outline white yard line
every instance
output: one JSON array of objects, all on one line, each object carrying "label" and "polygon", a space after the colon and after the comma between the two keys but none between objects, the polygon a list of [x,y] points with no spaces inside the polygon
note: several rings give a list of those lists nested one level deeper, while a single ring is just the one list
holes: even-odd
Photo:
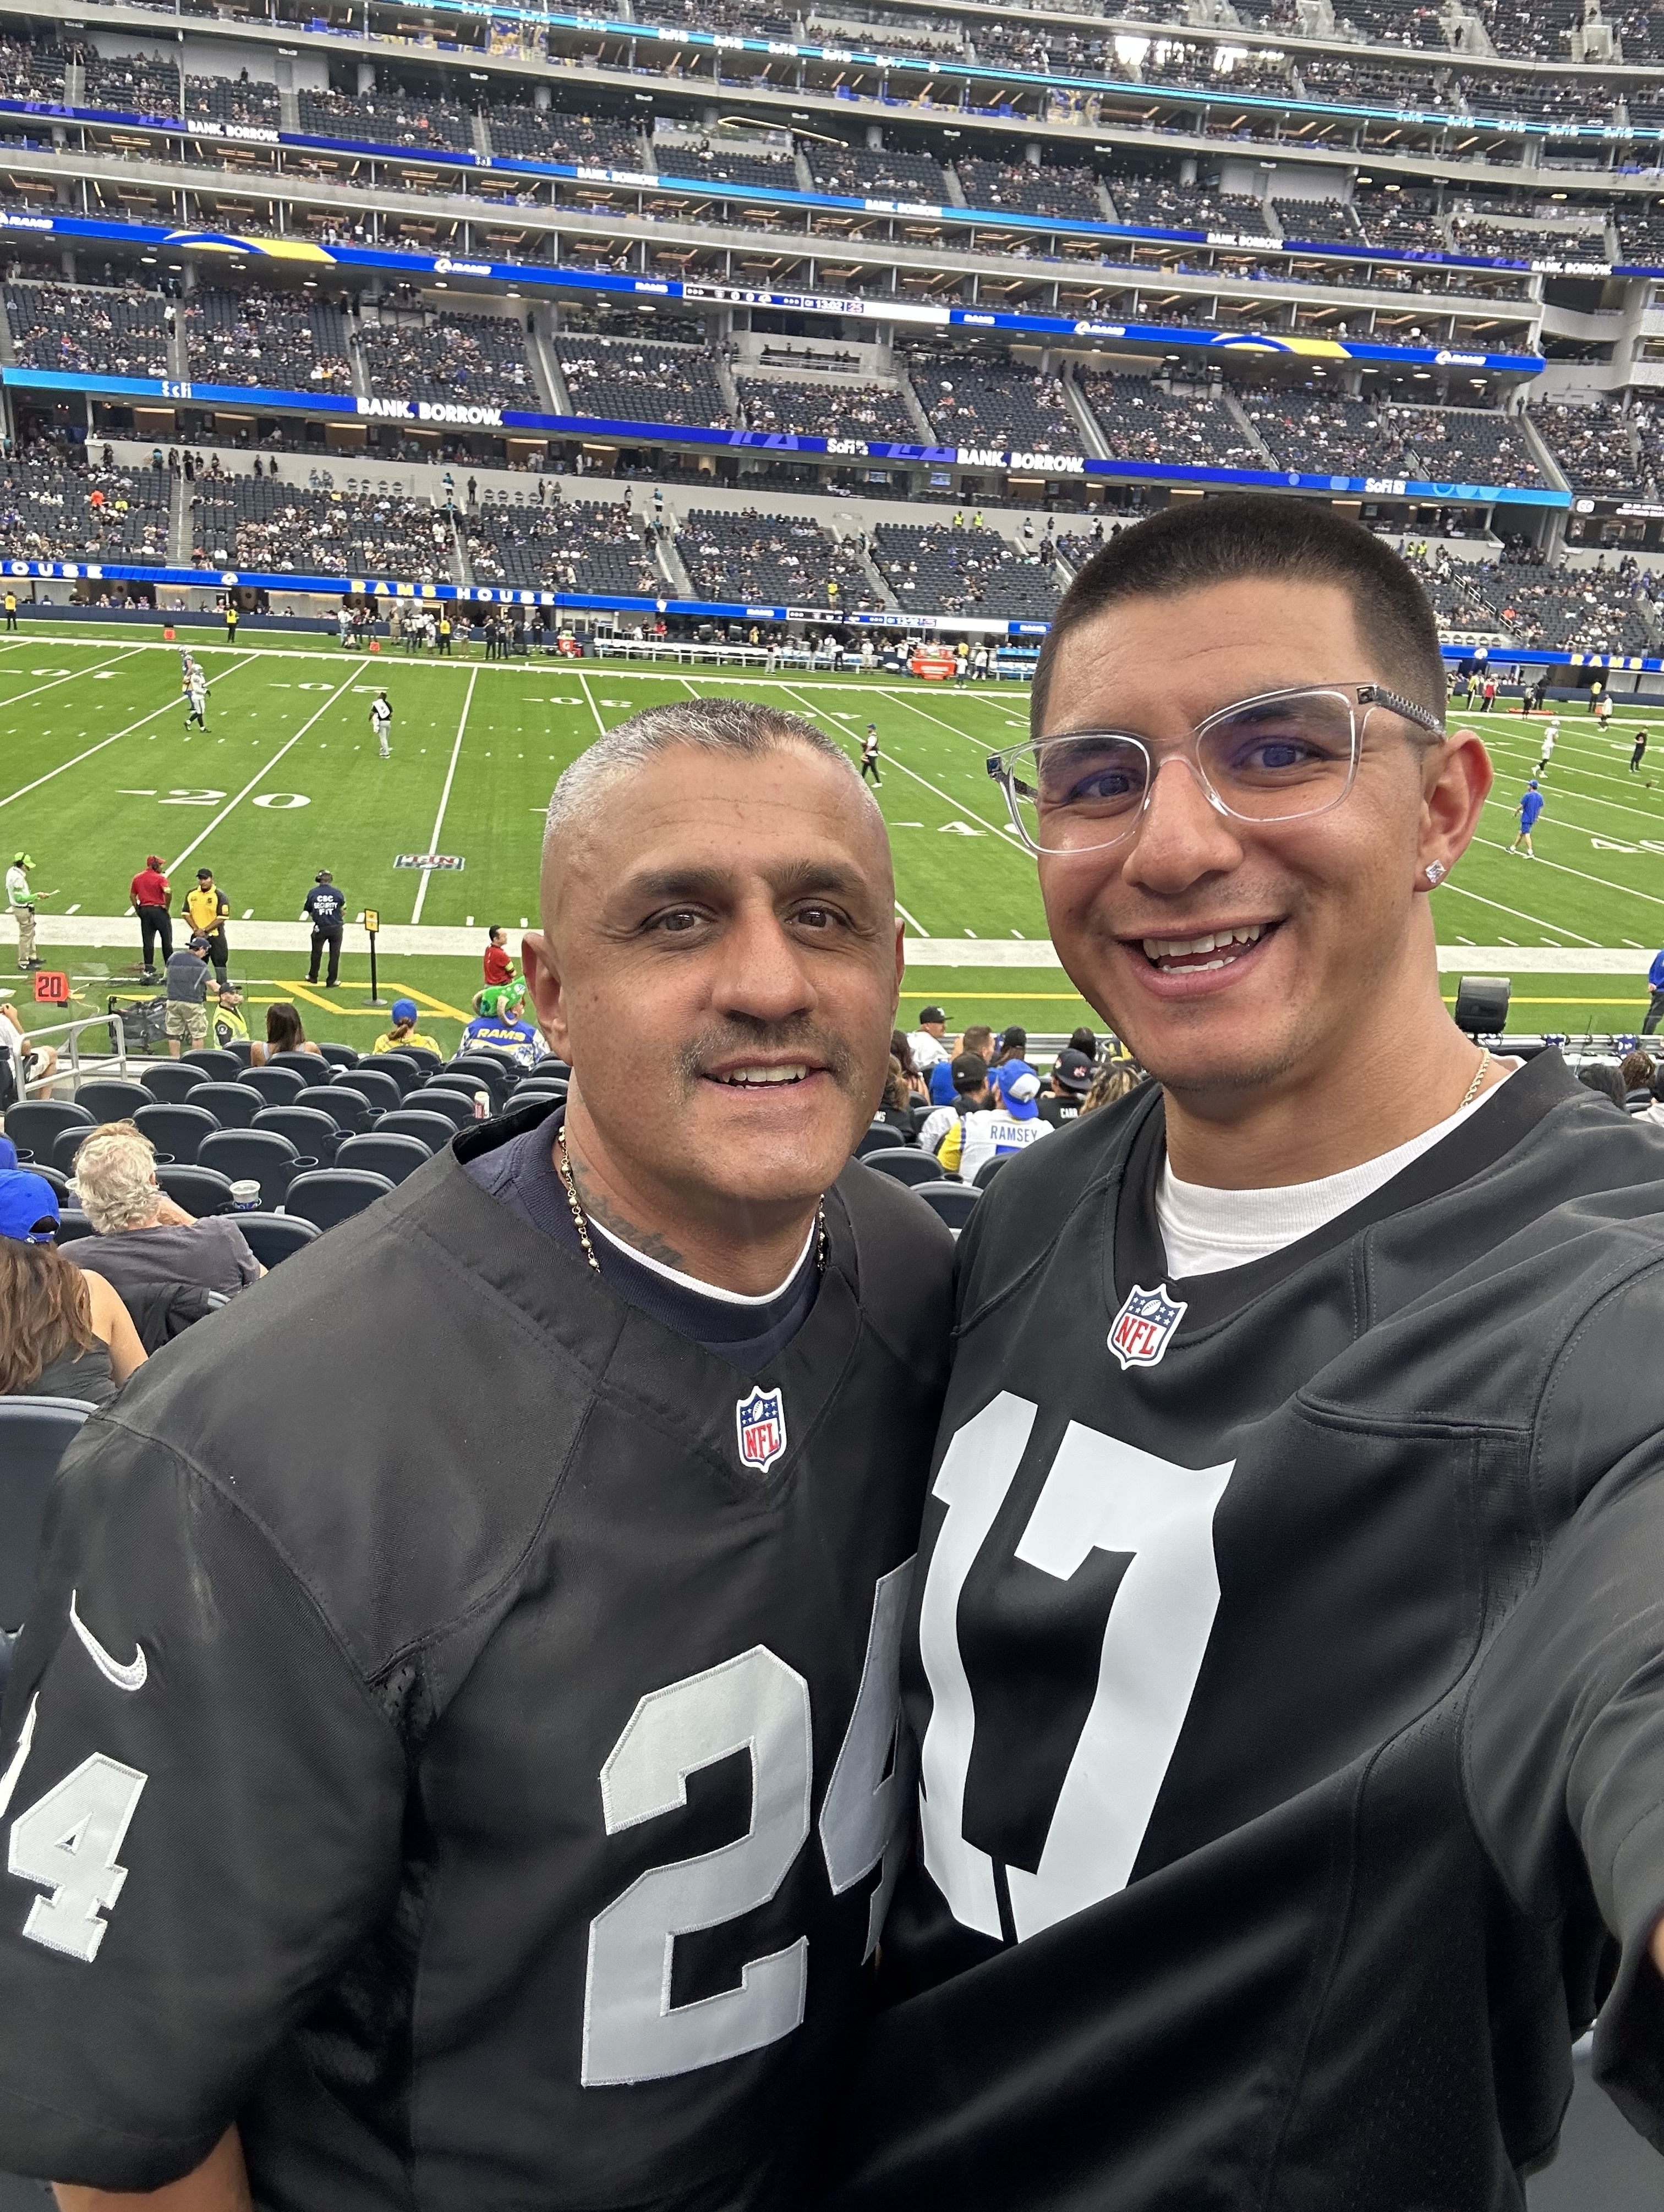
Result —
[{"label": "white yard line", "polygon": [[[94,756],[110,744],[141,728],[180,703],[177,699],[171,699],[121,730],[101,740],[29,783],[0,799],[0,807],[6,806]],[[241,672],[234,668],[228,674]]]},{"label": "white yard line", "polygon": [[578,670],[577,674],[581,687],[596,724],[598,734],[605,736],[606,727],[582,670]]},{"label": "white yard line", "polygon": [[[447,774],[442,788],[431,836],[427,849],[429,854],[438,854],[440,838],[462,745],[474,690],[474,679],[479,672],[472,670]],[[417,892],[411,918],[411,927],[419,923],[432,871],[423,869]]]},{"label": "white yard line", "polygon": [[[942,799],[953,810],[956,818],[967,817],[994,835],[1002,849],[1015,849],[1021,858],[1025,851],[1014,829],[990,822],[909,767],[894,754],[882,756],[883,764],[898,769]],[[799,704],[806,707],[808,703],[792,686],[782,684],[775,687],[797,699]]]},{"label": "white yard line", "polygon": [[169,864],[167,872],[172,876],[227,819],[332,705],[349,694],[350,687],[344,685],[332,693],[294,735],[281,746],[244,787]]},{"label": "white yard line", "polygon": [[10,711],[26,701],[65,684],[82,679],[130,657],[138,647],[129,647],[82,669],[71,671],[0,702],[0,712]]}]

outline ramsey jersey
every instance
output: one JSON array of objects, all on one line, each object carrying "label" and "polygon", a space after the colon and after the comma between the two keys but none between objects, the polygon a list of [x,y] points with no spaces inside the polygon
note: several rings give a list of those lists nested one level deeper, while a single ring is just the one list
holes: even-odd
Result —
[{"label": "ramsey jersey", "polygon": [[[913,1196],[856,1165],[826,1198],[830,1261],[813,1310],[787,1347],[755,1378],[661,1327],[476,1185],[449,1151],[150,1365],[73,1452],[53,1492],[43,1567],[10,1680],[0,1747],[6,1854],[0,1878],[0,2166],[146,2190],[194,2166],[235,2118],[262,2212],[677,2208],[677,2212],[793,2212],[869,2008],[870,1965],[911,1806],[911,1771],[895,1760],[898,1644],[945,1372],[952,1243]],[[469,1137],[469,1152],[536,1120],[533,1112]]]},{"label": "ramsey jersey", "polygon": [[[1051,1123],[1036,1115],[1024,1120],[1000,1109],[977,1109],[963,1115],[953,1111],[936,1150],[936,1156],[949,1175],[957,1173],[967,1182],[972,1182],[978,1170],[996,1156],[1022,1151],[1052,1131]],[[928,1121],[921,1140],[930,1143]]]},{"label": "ramsey jersey", "polygon": [[887,1995],[844,2127],[838,2212],[1496,2212],[1522,2204],[1517,2171],[1552,2144],[1569,2087],[1570,2041],[1603,1996],[1596,2068],[1630,2113],[1664,2141],[1664,2006],[1645,1948],[1664,1904],[1664,1716],[1658,1597],[1664,1550],[1664,1139],[1582,1090],[1551,1053],[1513,1076],[1475,1115],[1364,1203],[1286,1250],[1229,1273],[1168,1281],[1153,1200],[1165,1145],[1158,1088],[1085,1119],[1003,1172],[961,1241],[960,1338],[903,1656],[904,1700],[921,1749],[922,1863],[904,1876],[883,1944]]}]

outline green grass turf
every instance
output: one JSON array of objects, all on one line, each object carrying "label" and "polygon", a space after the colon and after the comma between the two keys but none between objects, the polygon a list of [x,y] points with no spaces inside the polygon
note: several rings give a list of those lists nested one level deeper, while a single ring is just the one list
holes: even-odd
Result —
[{"label": "green grass turf", "polygon": [[[1023,732],[1026,690],[992,684],[948,690],[892,678],[747,680],[742,672],[544,659],[503,665],[343,654],[324,639],[258,635],[204,653],[212,686],[206,733],[184,732],[177,651],[127,630],[62,641],[39,629],[0,641],[0,848],[33,852],[44,915],[121,915],[130,878],[149,850],[162,853],[180,884],[209,864],[230,899],[233,965],[257,997],[296,994],[305,967],[295,955],[236,951],[240,921],[292,921],[317,868],[330,866],[357,910],[375,905],[387,922],[475,927],[535,918],[540,814],[555,775],[603,727],[652,702],[732,692],[812,713],[856,750],[869,716],[883,741],[881,804],[895,852],[898,899],[912,936],[966,940],[1043,940],[1045,927],[1032,861],[1014,842],[984,759]],[[1645,961],[1664,939],[1664,714],[1655,720],[1652,776],[1626,771],[1635,716],[1602,735],[1580,711],[1565,716],[1533,862],[1508,855],[1518,796],[1536,759],[1542,724],[1502,714],[1476,718],[1496,761],[1497,781],[1472,850],[1434,897],[1442,945],[1622,947],[1636,953],[1636,976],[1519,975],[1514,1028],[1633,1028],[1645,1006]],[[1017,1018],[1034,1031],[1065,1030],[1090,1014],[1057,969],[978,967],[910,972],[903,1017],[934,996],[960,1022]],[[449,1042],[479,977],[475,963],[424,956],[384,963],[383,994],[410,988]],[[92,1004],[136,956],[137,928],[109,947],[53,953]],[[338,999],[319,1000],[349,1041],[372,1034],[363,957],[350,954]],[[385,682],[394,708],[393,760],[380,762],[367,724],[370,691]],[[394,867],[398,854],[436,850],[462,856],[464,871],[430,876]]]}]

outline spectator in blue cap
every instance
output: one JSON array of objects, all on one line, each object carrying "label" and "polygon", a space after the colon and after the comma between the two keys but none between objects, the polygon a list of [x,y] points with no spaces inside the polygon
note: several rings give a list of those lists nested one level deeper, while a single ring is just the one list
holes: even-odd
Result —
[{"label": "spectator in blue cap", "polygon": [[371,1048],[372,1054],[395,1051],[405,1044],[429,1051],[442,1057],[442,1049],[432,1038],[420,1033],[418,1028],[418,1012],[416,1002],[407,996],[393,1000],[391,1010],[392,1022],[389,1030],[375,1039]]},{"label": "spectator in blue cap", "polygon": [[65,1397],[92,1405],[104,1405],[146,1357],[125,1308],[112,1285],[86,1273],[53,1242],[60,1215],[56,1193],[43,1177],[13,1168],[0,1171],[0,1395]]}]

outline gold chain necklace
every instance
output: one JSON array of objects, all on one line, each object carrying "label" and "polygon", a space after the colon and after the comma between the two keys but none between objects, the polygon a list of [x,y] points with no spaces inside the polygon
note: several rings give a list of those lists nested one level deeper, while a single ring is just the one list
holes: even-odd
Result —
[{"label": "gold chain necklace", "polygon": [[1476,1098],[1484,1082],[1492,1055],[1490,1048],[1483,1048],[1480,1062],[1475,1075],[1456,1111],[1460,1113],[1466,1109]]},{"label": "gold chain necklace", "polygon": [[[589,1268],[599,1274],[602,1271],[591,1239],[586,1212],[577,1191],[568,1149],[564,1118],[556,1132],[556,1152],[558,1170],[580,1243]],[[825,1275],[828,1258],[829,1241],[823,1200],[818,1204],[816,1212],[816,1266],[819,1275]]]}]

